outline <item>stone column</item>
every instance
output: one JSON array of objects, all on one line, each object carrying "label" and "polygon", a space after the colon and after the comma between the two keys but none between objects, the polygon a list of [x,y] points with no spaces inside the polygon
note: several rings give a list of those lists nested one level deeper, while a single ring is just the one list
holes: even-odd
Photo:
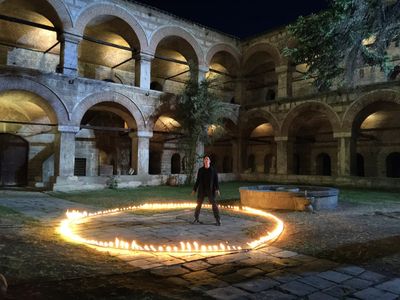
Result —
[{"label": "stone column", "polygon": [[74,176],[75,152],[75,135],[80,130],[79,126],[74,126],[58,125],[59,136],[58,145],[58,150],[56,153],[55,165],[56,174],[61,177],[65,177]]},{"label": "stone column", "polygon": [[276,67],[275,71],[277,74],[278,79],[277,98],[284,98],[291,97],[292,95],[292,79],[291,68],[288,67],[288,65],[282,65],[277,67]]},{"label": "stone column", "polygon": [[151,77],[151,63],[154,57],[155,56],[148,54],[144,53],[140,53],[135,56],[135,86],[139,87],[143,89],[150,89]]},{"label": "stone column", "polygon": [[240,170],[239,163],[240,147],[239,143],[239,139],[234,139],[236,140],[232,140],[232,173],[237,174],[239,174]]},{"label": "stone column", "polygon": [[245,81],[240,77],[238,77],[235,81],[235,92],[234,96],[235,98],[235,103],[238,104],[244,105],[245,97],[245,91],[244,89],[245,85]]},{"label": "stone column", "polygon": [[293,158],[292,148],[290,148],[290,144],[292,144],[288,141],[288,137],[280,137],[276,136],[275,139],[277,147],[277,152],[276,150],[277,155],[276,164],[276,173],[282,175],[286,175],[290,173],[291,173],[292,162]]},{"label": "stone column", "polygon": [[148,175],[149,171],[149,153],[150,139],[153,135],[153,132],[145,131],[137,131],[139,132],[129,134],[132,140],[132,153],[131,166],[137,175]]},{"label": "stone column", "polygon": [[201,66],[201,64],[198,68],[198,82],[200,83],[204,80],[206,79],[206,75],[209,71],[209,68],[206,66]]},{"label": "stone column", "polygon": [[352,133],[335,133],[333,137],[338,139],[338,165],[337,167],[339,176],[350,176],[352,172],[353,157],[355,154],[354,143],[352,140]]},{"label": "stone column", "polygon": [[61,44],[60,51],[60,61],[58,69],[63,74],[76,77],[78,74],[78,51],[79,43],[81,42],[82,38],[78,36],[68,33],[64,32],[58,36],[58,40],[59,40]]},{"label": "stone column", "polygon": [[197,174],[197,170],[201,167],[203,166],[203,161],[202,159],[205,153],[204,151],[205,147],[204,148],[204,143],[200,142],[198,142],[196,148],[196,159],[195,170],[195,175]]}]

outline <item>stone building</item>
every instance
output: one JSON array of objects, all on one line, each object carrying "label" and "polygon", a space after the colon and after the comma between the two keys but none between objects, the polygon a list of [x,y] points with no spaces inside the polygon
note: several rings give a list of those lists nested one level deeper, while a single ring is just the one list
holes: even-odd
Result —
[{"label": "stone building", "polygon": [[[133,1],[123,0],[2,0],[0,4],[0,186],[25,185],[63,190],[103,188],[111,175],[119,175],[120,187],[164,184],[170,176],[184,172],[185,159],[178,143],[180,126],[171,109],[163,109],[163,99],[178,94],[191,74],[189,66],[196,66],[198,80],[212,77],[214,90],[226,104],[234,107],[237,114],[226,117],[224,133],[212,146],[198,147],[210,155],[223,180],[244,179],[321,184],[336,184],[381,187],[397,187],[400,181],[400,88],[397,74],[387,81],[378,67],[363,67],[358,70],[358,86],[354,89],[317,93],[310,82],[301,78],[302,65],[294,66],[281,54],[288,41],[285,29],[275,30],[244,41]],[[392,44],[389,50],[394,63],[399,64],[400,49],[398,44]]]}]

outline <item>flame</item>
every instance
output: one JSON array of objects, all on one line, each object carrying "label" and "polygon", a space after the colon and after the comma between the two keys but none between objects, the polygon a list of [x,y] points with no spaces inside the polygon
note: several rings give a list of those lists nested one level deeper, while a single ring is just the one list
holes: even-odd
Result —
[{"label": "flame", "polygon": [[[197,203],[148,203],[140,205],[118,208],[89,213],[85,211],[81,212],[76,210],[66,211],[66,219],[62,220],[58,228],[58,232],[67,240],[74,242],[91,246],[109,249],[119,250],[142,251],[160,253],[198,253],[202,254],[207,253],[247,251],[253,249],[259,248],[276,239],[282,232],[284,228],[284,223],[277,217],[267,212],[249,207],[229,206],[223,206],[225,209],[233,211],[261,217],[271,220],[275,223],[275,228],[271,231],[255,240],[248,242],[246,246],[236,245],[231,245],[228,241],[224,244],[212,245],[203,244],[197,241],[181,241],[178,246],[173,244],[167,245],[144,245],[139,242],[134,240],[130,241],[126,241],[117,237],[113,240],[109,241],[99,241],[91,239],[87,239],[83,238],[74,232],[73,227],[83,221],[90,218],[96,218],[107,215],[120,213],[125,211],[146,210],[161,210],[178,209],[195,208]],[[205,203],[204,208],[211,208],[211,205]]]}]

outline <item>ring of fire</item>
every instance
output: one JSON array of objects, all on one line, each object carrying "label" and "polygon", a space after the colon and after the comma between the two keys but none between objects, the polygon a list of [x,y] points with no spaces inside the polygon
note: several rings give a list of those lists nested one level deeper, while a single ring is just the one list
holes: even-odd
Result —
[{"label": "ring of fire", "polygon": [[[284,228],[284,223],[277,217],[267,212],[249,207],[229,206],[221,206],[225,210],[232,211],[265,218],[275,223],[274,229],[266,234],[256,239],[249,242],[245,245],[230,245],[229,242],[214,245],[204,244],[197,242],[182,241],[178,244],[162,245],[147,245],[134,240],[129,242],[115,237],[115,239],[107,241],[101,241],[83,238],[74,232],[73,226],[78,223],[91,218],[99,218],[103,216],[138,210],[160,210],[183,209],[194,209],[197,203],[153,203],[99,211],[93,213],[74,211],[67,211],[66,218],[61,221],[58,231],[64,239],[78,243],[94,247],[99,247],[103,249],[116,250],[144,251],[162,253],[206,253],[246,251],[262,247],[279,237]],[[203,208],[211,208],[211,205],[205,204]]]}]

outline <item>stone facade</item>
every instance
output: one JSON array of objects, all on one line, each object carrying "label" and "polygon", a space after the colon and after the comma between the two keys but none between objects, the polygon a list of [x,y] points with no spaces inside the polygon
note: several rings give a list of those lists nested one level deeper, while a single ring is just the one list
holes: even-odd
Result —
[{"label": "stone facade", "polygon": [[[357,73],[359,85],[351,90],[336,89],[327,93],[317,93],[310,82],[302,79],[299,72],[306,66],[294,66],[281,54],[289,40],[283,28],[246,40],[241,40],[179,18],[162,11],[126,0],[107,0],[99,2],[84,0],[57,0],[13,1],[8,0],[0,2],[0,15],[14,18],[0,20],[0,132],[7,142],[12,134],[27,142],[28,157],[19,158],[22,170],[1,170],[1,185],[12,182],[18,171],[26,177],[26,182],[15,180],[14,184],[23,184],[60,190],[100,188],[106,185],[108,176],[118,175],[121,186],[165,183],[171,173],[184,173],[184,154],[178,145],[179,120],[174,120],[174,110],[163,108],[163,100],[180,92],[189,76],[213,79],[213,91],[236,109],[236,115],[226,117],[224,134],[213,145],[204,147],[224,179],[245,178],[279,179],[283,182],[306,182],[322,180],[337,183],[364,186],[398,186],[400,174],[400,143],[399,136],[400,92],[398,76],[388,82],[378,68],[362,66]],[[394,44],[388,49],[394,63],[399,64],[400,48]],[[0,160],[14,159],[2,146]],[[386,176],[395,178],[385,182]]]}]

